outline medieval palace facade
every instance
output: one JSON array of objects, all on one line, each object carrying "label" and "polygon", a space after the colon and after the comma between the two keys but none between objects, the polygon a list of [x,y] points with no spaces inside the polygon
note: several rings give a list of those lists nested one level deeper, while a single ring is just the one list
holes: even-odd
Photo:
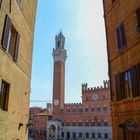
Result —
[{"label": "medieval palace facade", "polygon": [[67,57],[67,53],[65,49],[64,48],[65,38],[61,32],[55,37],[55,45],[56,43],[55,49],[53,49],[54,66],[53,85],[53,111],[52,113],[53,119],[48,121],[47,126],[47,135],[48,139],[72,139],[70,140],[76,139],[91,140],[100,139],[111,140],[112,138],[111,116],[110,103],[109,81],[104,81],[104,86],[97,87],[91,88],[88,87],[87,83],[83,84],[82,85],[82,103],[72,103],[66,104],[64,103],[65,89],[65,61]]}]

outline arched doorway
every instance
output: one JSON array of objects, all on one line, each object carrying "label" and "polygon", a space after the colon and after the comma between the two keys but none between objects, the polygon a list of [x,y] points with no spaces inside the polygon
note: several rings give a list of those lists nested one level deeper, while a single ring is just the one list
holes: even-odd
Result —
[{"label": "arched doorway", "polygon": [[123,132],[123,134],[124,140],[140,140],[140,128],[139,128],[137,123],[133,120],[130,119],[126,121],[125,122],[124,124],[120,124],[119,127],[122,128]]},{"label": "arched doorway", "polygon": [[62,121],[57,119],[51,119],[53,120],[49,120],[47,124],[47,139],[50,140],[57,140],[61,138],[62,128]]},{"label": "arched doorway", "polygon": [[126,140],[140,140],[140,130],[137,123],[133,120],[130,119],[126,121],[125,124],[125,129],[126,127],[125,134]]},{"label": "arched doorway", "polygon": [[49,138],[54,139],[56,138],[56,127],[53,125],[51,125],[49,129]]}]

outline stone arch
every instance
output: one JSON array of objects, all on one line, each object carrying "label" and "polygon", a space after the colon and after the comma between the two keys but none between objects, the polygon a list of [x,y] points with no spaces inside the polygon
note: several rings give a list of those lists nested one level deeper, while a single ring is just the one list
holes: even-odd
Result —
[{"label": "stone arch", "polygon": [[137,122],[131,119],[127,119],[129,120],[126,120],[124,124],[125,128],[130,129],[128,128],[132,129],[136,129],[138,126],[138,124],[136,123]]},{"label": "stone arch", "polygon": [[49,138],[55,139],[56,133],[56,126],[52,124],[51,126],[50,124],[49,131]]}]

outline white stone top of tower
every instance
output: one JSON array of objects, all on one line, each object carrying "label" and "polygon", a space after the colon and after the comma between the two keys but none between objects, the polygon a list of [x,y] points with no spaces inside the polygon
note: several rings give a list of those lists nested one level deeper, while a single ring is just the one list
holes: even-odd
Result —
[{"label": "white stone top of tower", "polygon": [[53,49],[53,53],[52,54],[55,62],[56,61],[60,61],[65,62],[65,61],[67,57],[67,52],[64,48],[65,40],[65,38],[61,31],[60,32],[59,34],[55,36],[55,48]]}]

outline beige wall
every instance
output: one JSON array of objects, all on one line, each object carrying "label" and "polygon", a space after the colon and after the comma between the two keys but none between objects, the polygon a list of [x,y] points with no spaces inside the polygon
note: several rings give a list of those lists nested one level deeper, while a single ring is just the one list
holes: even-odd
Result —
[{"label": "beige wall", "polygon": [[[13,0],[11,4],[11,14],[9,11],[9,1],[5,0],[3,0],[2,6],[0,10],[0,39],[2,38],[2,34],[4,25],[5,16],[7,13],[11,20],[11,21],[15,28],[20,34],[19,52],[18,57],[17,63],[15,63],[12,59],[9,54],[4,51],[0,43],[0,83],[3,79],[4,80],[10,84],[9,100],[8,105],[8,111],[4,111],[0,108],[0,140],[16,140],[18,139],[23,140],[27,140],[27,136],[26,125],[28,122],[29,105],[30,89],[31,74],[32,58],[33,39],[34,37],[34,27],[35,19],[37,4],[37,0],[29,0],[23,1],[23,4],[21,9],[15,0]],[[19,123],[23,123],[23,125],[19,131],[18,130]]]}]

